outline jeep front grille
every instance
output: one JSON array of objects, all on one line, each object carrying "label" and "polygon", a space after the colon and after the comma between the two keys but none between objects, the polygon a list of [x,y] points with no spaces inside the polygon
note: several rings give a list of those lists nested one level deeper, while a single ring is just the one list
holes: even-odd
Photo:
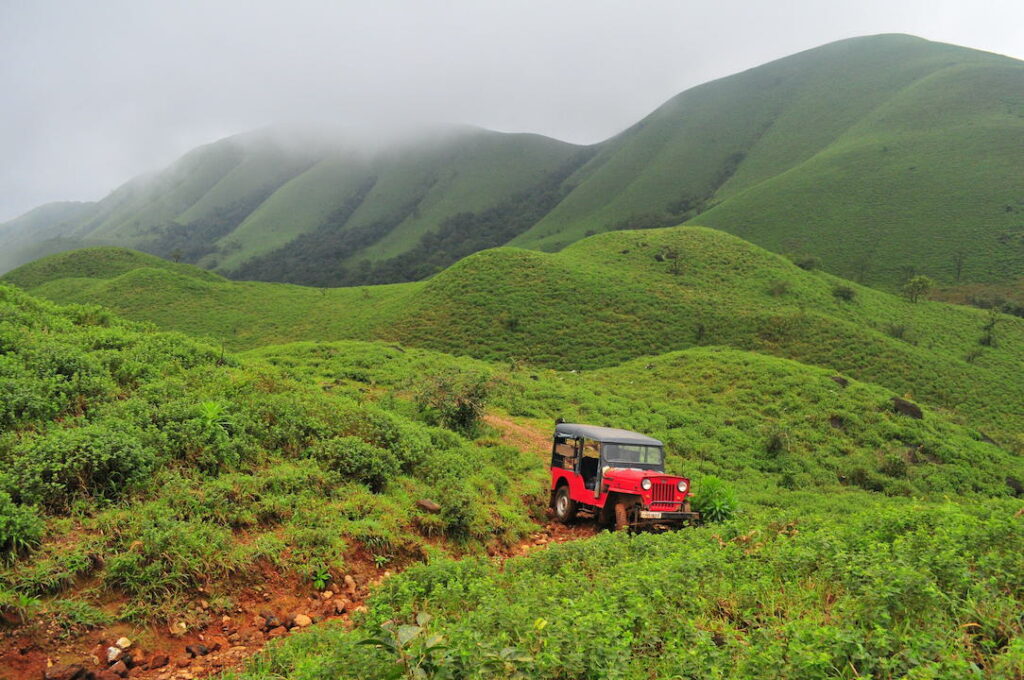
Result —
[{"label": "jeep front grille", "polygon": [[652,491],[652,503],[671,503],[675,502],[675,482],[670,480],[653,480]]}]

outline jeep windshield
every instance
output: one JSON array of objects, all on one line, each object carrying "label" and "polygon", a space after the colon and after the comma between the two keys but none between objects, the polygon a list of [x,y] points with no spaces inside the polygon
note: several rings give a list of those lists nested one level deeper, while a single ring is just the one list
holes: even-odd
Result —
[{"label": "jeep windshield", "polygon": [[604,443],[602,449],[603,456],[608,463],[626,466],[638,465],[659,467],[663,465],[663,447],[626,444]]}]

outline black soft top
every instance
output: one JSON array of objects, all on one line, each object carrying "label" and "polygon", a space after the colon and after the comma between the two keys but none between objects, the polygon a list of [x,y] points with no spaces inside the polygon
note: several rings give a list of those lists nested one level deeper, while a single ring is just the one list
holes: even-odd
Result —
[{"label": "black soft top", "polygon": [[604,443],[610,443],[652,446],[663,446],[661,441],[642,434],[622,429],[580,424],[561,423],[556,426],[555,435],[560,437],[577,438],[581,437]]}]

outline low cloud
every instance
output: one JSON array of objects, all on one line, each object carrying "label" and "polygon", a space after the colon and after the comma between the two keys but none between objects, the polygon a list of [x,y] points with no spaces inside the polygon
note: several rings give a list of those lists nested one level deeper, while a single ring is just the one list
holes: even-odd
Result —
[{"label": "low cloud", "polygon": [[466,124],[506,131],[530,131],[584,144],[604,139],[641,118],[672,95],[693,85],[833,40],[870,33],[899,32],[1020,56],[1019,26],[1024,24],[1024,8],[1013,2],[865,2],[840,5],[812,0],[760,2],[729,0],[712,2],[567,0],[562,2],[471,0],[439,2],[180,2],[9,0],[0,7],[0,127],[0,221],[48,200],[96,200],[131,176],[160,167],[196,145],[267,125],[343,129],[365,142],[385,140],[423,125]]}]

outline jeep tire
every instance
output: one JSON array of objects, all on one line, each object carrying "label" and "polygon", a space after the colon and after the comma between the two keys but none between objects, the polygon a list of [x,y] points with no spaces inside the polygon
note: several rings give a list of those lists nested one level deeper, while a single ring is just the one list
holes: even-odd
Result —
[{"label": "jeep tire", "polygon": [[562,485],[556,490],[554,498],[554,513],[559,522],[566,524],[572,521],[576,516],[578,508],[577,503],[571,499],[568,485]]}]

